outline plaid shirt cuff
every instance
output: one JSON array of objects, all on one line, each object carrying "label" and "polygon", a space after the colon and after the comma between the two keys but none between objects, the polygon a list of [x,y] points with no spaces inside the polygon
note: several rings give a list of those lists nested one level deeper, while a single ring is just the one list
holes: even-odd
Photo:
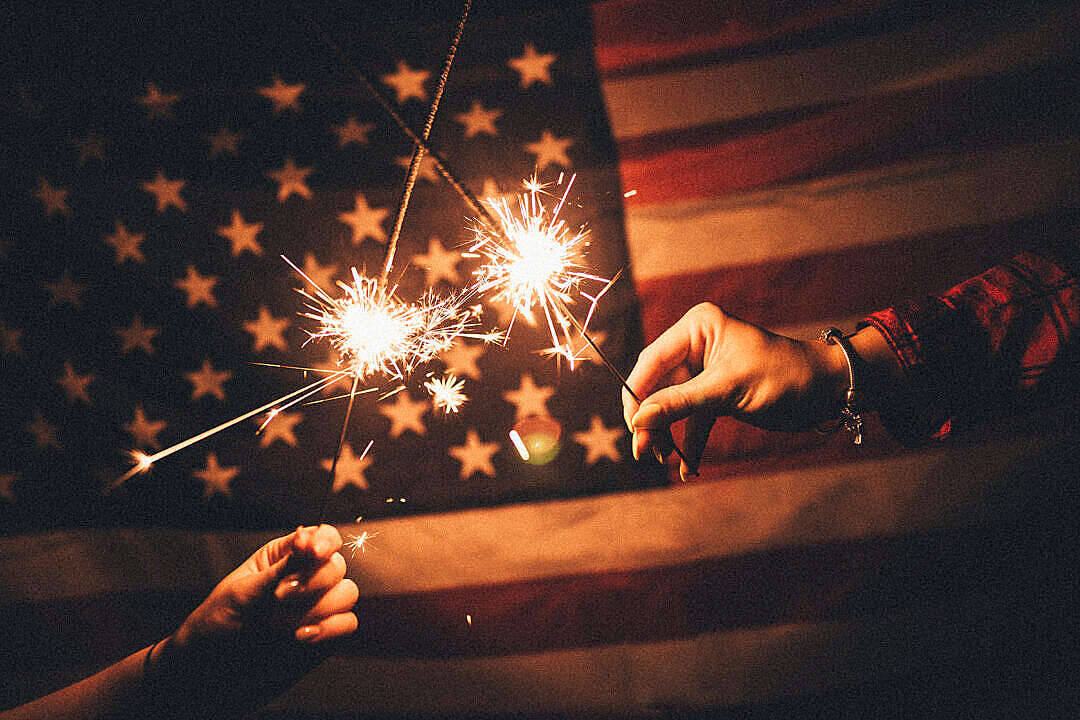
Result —
[{"label": "plaid shirt cuff", "polygon": [[1055,257],[1028,252],[951,288],[946,294],[876,312],[864,319],[858,327],[874,326],[885,337],[905,375],[908,384],[905,397],[891,398],[879,411],[886,428],[901,441],[910,444],[947,436],[950,432],[1000,414],[1016,412],[1047,390],[1076,392],[1078,337],[1080,333],[1080,283],[1075,272]]}]

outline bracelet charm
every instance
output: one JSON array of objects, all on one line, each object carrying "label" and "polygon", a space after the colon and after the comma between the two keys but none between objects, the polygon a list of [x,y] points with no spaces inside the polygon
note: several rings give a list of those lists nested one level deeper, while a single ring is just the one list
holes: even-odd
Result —
[{"label": "bracelet charm", "polygon": [[848,340],[837,327],[827,327],[820,332],[819,339],[824,343],[838,345],[844,355],[848,369],[848,388],[845,394],[845,401],[840,413],[840,417],[832,431],[842,429],[853,435],[853,443],[859,446],[862,442],[862,433],[863,421],[858,408],[859,404],[859,397],[855,388],[854,357],[854,350]]}]

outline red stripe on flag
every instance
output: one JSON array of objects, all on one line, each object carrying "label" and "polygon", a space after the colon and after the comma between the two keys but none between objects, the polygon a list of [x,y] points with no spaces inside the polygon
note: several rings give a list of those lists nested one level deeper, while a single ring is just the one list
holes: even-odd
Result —
[{"label": "red stripe on flag", "polygon": [[596,65],[601,74],[611,74],[721,50],[735,49],[790,34],[807,31],[829,20],[858,14],[882,5],[882,0],[837,0],[810,10],[780,2],[741,4],[716,2],[712,0],[614,0],[593,5],[593,22],[596,41]]},{"label": "red stripe on flag", "polygon": [[772,129],[762,127],[769,119],[758,120],[754,128],[743,123],[694,128],[619,141],[620,171],[624,188],[637,191],[625,201],[631,207],[715,197],[812,174],[843,172],[868,164],[888,164],[946,146],[953,152],[984,147],[990,137],[1010,144],[1059,136],[1075,125],[1077,77],[1071,70],[1054,67],[1021,71],[1011,76],[969,79],[895,95],[871,97],[819,112]]},{"label": "red stripe on flag", "polygon": [[[905,606],[932,607],[952,597],[952,579],[968,570],[957,549],[974,544],[969,536],[981,534],[980,529],[961,529],[887,538],[872,538],[783,548],[669,566],[446,589],[432,592],[361,597],[355,608],[362,630],[336,646],[337,654],[394,657],[492,656],[621,643],[677,639],[718,631],[794,622],[811,622],[869,617]],[[23,669],[61,668],[71,662],[65,653],[77,652],[84,662],[105,662],[172,630],[199,601],[198,594],[139,593],[114,594],[5,606],[5,616],[12,625],[15,643],[8,645],[10,658]],[[940,574],[941,558],[953,558],[952,574]],[[101,643],[100,628],[111,628],[109,643]],[[140,619],[134,626],[122,621],[125,616]]]},{"label": "red stripe on flag", "polygon": [[645,335],[651,341],[700,301],[711,301],[734,315],[769,328],[803,324],[817,320],[865,314],[906,299],[944,291],[956,283],[1022,251],[1065,236],[1075,218],[1073,213],[1061,213],[978,227],[964,227],[927,235],[900,238],[885,242],[784,260],[634,281],[641,300]]}]

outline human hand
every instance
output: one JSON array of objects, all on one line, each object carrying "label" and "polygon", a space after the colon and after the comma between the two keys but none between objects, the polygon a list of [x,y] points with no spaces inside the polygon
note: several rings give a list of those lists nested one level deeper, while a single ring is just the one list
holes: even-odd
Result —
[{"label": "human hand", "polygon": [[291,634],[298,641],[308,643],[321,642],[352,633],[357,628],[357,617],[351,610],[358,598],[358,589],[353,581],[344,577],[346,566],[343,556],[338,552],[342,544],[341,535],[330,524],[316,527],[302,527],[290,534],[268,542],[218,584],[203,603],[188,617],[171,639],[176,647],[211,643],[245,631],[263,632],[273,636]]},{"label": "human hand", "polygon": [[183,696],[189,691],[213,699],[215,708],[230,707],[238,712],[257,706],[289,687],[326,657],[321,649],[326,642],[349,635],[357,628],[357,616],[351,611],[358,598],[357,585],[345,577],[346,563],[338,551],[343,543],[339,532],[330,525],[298,528],[295,532],[268,542],[220,582],[171,636],[157,646],[148,666],[159,689],[169,689],[161,694],[198,705],[198,700]]},{"label": "human hand", "polygon": [[[679,463],[682,478],[697,471],[712,426],[719,416],[731,416],[764,429],[801,430],[837,416],[846,385],[846,362],[838,347],[816,342],[804,342],[777,335],[732,316],[710,303],[698,304],[642,351],[627,381],[642,400],[640,405],[624,387],[622,394],[624,419],[633,436],[632,447],[635,459],[650,451],[662,460],[673,448],[669,429],[673,423],[686,418],[684,453],[688,461]],[[679,383],[680,373],[690,375],[689,379]]]}]

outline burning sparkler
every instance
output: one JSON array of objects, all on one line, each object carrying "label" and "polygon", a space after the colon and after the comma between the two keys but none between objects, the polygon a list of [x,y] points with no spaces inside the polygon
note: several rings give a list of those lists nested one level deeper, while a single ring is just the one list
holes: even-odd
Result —
[{"label": "burning sparkler", "polygon": [[[441,298],[429,291],[416,303],[407,303],[396,296],[396,288],[386,289],[377,279],[364,277],[353,268],[353,284],[338,283],[344,294],[334,299],[286,258],[282,258],[311,285],[311,290],[298,290],[309,302],[307,316],[319,322],[317,328],[309,332],[309,340],[326,338],[339,353],[339,366],[333,369],[296,367],[292,369],[323,374],[318,380],[234,418],[151,455],[140,452],[132,452],[133,467],[108,487],[113,489],[134,475],[148,470],[157,461],[257,415],[269,413],[260,430],[281,412],[345,378],[352,378],[352,390],[345,396],[350,400],[349,413],[356,395],[378,391],[377,386],[358,390],[359,382],[377,374],[400,379],[422,363],[430,361],[447,349],[461,336],[493,342],[503,338],[497,331],[479,332],[480,320],[477,306],[468,304],[474,299],[471,290]],[[459,385],[455,391],[461,397],[446,395],[459,405],[466,400]]]},{"label": "burning sparkler", "polygon": [[[571,331],[576,328],[584,335],[598,299],[610,286],[612,281],[591,272],[585,262],[585,249],[590,243],[590,230],[583,225],[573,230],[561,216],[576,175],[571,175],[560,197],[548,191],[553,183],[541,183],[535,176],[524,182],[525,191],[513,203],[505,197],[488,198],[484,201],[497,221],[498,227],[478,219],[474,228],[475,241],[463,256],[483,259],[482,265],[474,272],[476,291],[481,294],[490,293],[493,300],[511,305],[515,312],[506,331],[507,337],[519,315],[532,325],[537,322],[536,313],[541,312],[554,346],[553,351],[573,362]],[[576,301],[576,295],[589,300],[589,309],[584,322],[578,322],[567,308]],[[582,291],[582,285],[591,282],[603,285],[599,293],[590,295]],[[551,209],[545,203],[545,197],[557,199]]]},{"label": "burning sparkler", "polygon": [[428,290],[416,303],[406,303],[396,296],[396,286],[388,288],[377,279],[361,276],[356,269],[352,270],[353,284],[337,283],[344,294],[335,299],[318,287],[286,258],[287,262],[312,284],[314,291],[298,290],[310,303],[304,316],[317,321],[319,327],[309,332],[309,340],[327,339],[339,355],[341,364],[353,377],[363,380],[376,373],[400,379],[420,364],[430,361],[447,349],[461,336],[490,341],[502,337],[496,332],[478,332],[481,319],[471,303],[472,291],[440,297]]}]

